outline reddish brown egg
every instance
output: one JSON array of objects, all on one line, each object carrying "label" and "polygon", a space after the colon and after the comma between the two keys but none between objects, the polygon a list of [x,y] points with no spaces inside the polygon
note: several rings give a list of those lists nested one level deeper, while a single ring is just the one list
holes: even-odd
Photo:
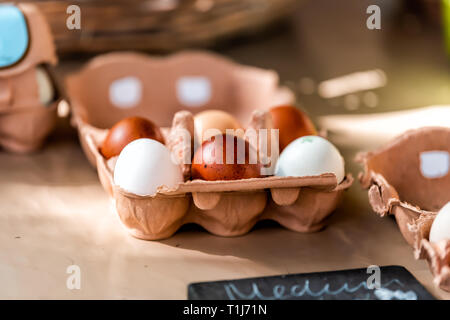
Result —
[{"label": "reddish brown egg", "polygon": [[[193,179],[200,179],[212,181],[217,180],[235,180],[261,177],[261,165],[258,161],[256,151],[251,147],[247,141],[235,136],[223,134],[212,137],[210,140],[204,142],[200,148],[196,152],[194,156],[191,171]],[[243,143],[243,147],[238,147],[238,143]],[[223,151],[216,152],[216,148]],[[222,161],[217,160],[221,158]],[[245,154],[243,153],[245,149]]]},{"label": "reddish brown egg", "polygon": [[144,118],[138,117],[129,117],[117,122],[109,131],[100,148],[101,154],[107,159],[119,155],[123,148],[132,141],[142,138],[151,138],[164,144],[164,138],[159,128],[152,122]]},{"label": "reddish brown egg", "polygon": [[272,121],[274,129],[279,129],[279,140],[280,152],[291,142],[300,137],[310,135],[316,135],[317,132],[314,125],[308,116],[303,112],[297,108],[292,106],[278,106],[270,109],[270,113],[272,117]]}]

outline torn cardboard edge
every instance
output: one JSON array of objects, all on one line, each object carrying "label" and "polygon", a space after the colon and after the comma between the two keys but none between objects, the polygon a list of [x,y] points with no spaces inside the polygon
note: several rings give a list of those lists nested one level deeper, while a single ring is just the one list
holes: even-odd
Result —
[{"label": "torn cardboard edge", "polygon": [[410,225],[409,228],[414,235],[414,255],[416,259],[422,259],[426,260],[433,275],[433,281],[435,285],[444,290],[450,292],[450,240],[442,240],[436,244],[429,241],[429,236],[432,224],[437,214],[438,213],[424,213]]}]

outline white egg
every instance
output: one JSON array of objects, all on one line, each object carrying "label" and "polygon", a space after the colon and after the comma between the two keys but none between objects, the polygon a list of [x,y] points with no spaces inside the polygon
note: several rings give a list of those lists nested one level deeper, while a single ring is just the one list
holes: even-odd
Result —
[{"label": "white egg", "polygon": [[180,183],[184,181],[180,167],[172,160],[171,151],[158,141],[151,139],[143,138],[132,141],[121,152],[117,160],[114,171],[114,183],[126,191],[143,196],[154,195],[159,187],[164,185],[171,189],[175,188]]},{"label": "white egg", "polygon": [[345,176],[344,160],[337,148],[327,140],[318,136],[304,136],[293,141],[284,149],[280,155],[276,165],[275,172],[275,176],[313,176],[325,173],[334,173],[339,184]]},{"label": "white egg", "polygon": [[38,92],[40,101],[43,105],[47,105],[51,102],[53,101],[54,95],[54,91],[53,84],[49,75],[46,70],[42,67],[37,67],[36,70],[36,78],[38,86]]},{"label": "white egg", "polygon": [[434,221],[431,228],[429,238],[430,242],[438,242],[442,240],[446,239],[450,240],[450,201],[445,206],[441,208]]}]

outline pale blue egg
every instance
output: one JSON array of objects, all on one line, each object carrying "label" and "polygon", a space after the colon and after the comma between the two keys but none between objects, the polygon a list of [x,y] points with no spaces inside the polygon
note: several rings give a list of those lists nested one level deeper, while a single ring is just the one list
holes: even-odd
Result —
[{"label": "pale blue egg", "polygon": [[29,37],[26,20],[22,12],[16,7],[12,5],[0,5],[0,68],[8,67],[14,65],[22,59],[26,53],[29,43]]}]

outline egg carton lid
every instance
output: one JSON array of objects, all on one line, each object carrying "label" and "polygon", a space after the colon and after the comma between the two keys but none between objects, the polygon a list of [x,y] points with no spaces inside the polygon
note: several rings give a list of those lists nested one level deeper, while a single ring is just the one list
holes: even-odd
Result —
[{"label": "egg carton lid", "polygon": [[[431,151],[450,151],[450,128],[442,127],[425,127],[407,131],[383,147],[375,151],[360,153],[356,156],[355,161],[363,165],[363,171],[359,175],[359,180],[363,188],[369,189],[369,200],[375,212],[382,216],[393,214],[393,208],[399,206],[418,215],[436,211],[448,196],[447,188],[441,188],[435,187],[435,182],[445,186],[450,184],[450,172],[437,179],[425,177],[421,171],[421,153]],[[402,184],[405,180],[398,177],[399,174],[403,178],[408,174],[413,175],[414,185],[408,183]],[[427,201],[432,201],[431,206],[434,210],[426,210],[419,205]],[[395,176],[398,186],[394,187],[391,180]],[[433,190],[434,197],[430,198],[426,192]],[[401,198],[407,190],[407,200]],[[423,184],[423,188],[417,188],[416,184]],[[414,199],[412,195],[416,195],[421,199]],[[397,189],[400,185],[402,190]]]},{"label": "egg carton lid", "polygon": [[[151,117],[152,121],[162,127],[171,125],[172,115],[184,109],[195,113],[211,109],[219,109],[234,115],[240,121],[246,121],[254,109],[267,109],[274,105],[292,103],[295,99],[294,93],[286,87],[280,86],[278,74],[274,71],[239,64],[223,56],[205,51],[184,51],[164,57],[156,57],[134,52],[116,52],[97,56],[79,71],[66,78],[67,90],[74,116],[97,128],[109,128],[115,123],[131,114],[137,116]],[[126,88],[136,93],[135,100],[127,102],[133,103],[133,107],[120,105],[125,101],[118,101],[114,93],[122,97],[120,90]],[[196,96],[186,95],[188,92]]]}]

